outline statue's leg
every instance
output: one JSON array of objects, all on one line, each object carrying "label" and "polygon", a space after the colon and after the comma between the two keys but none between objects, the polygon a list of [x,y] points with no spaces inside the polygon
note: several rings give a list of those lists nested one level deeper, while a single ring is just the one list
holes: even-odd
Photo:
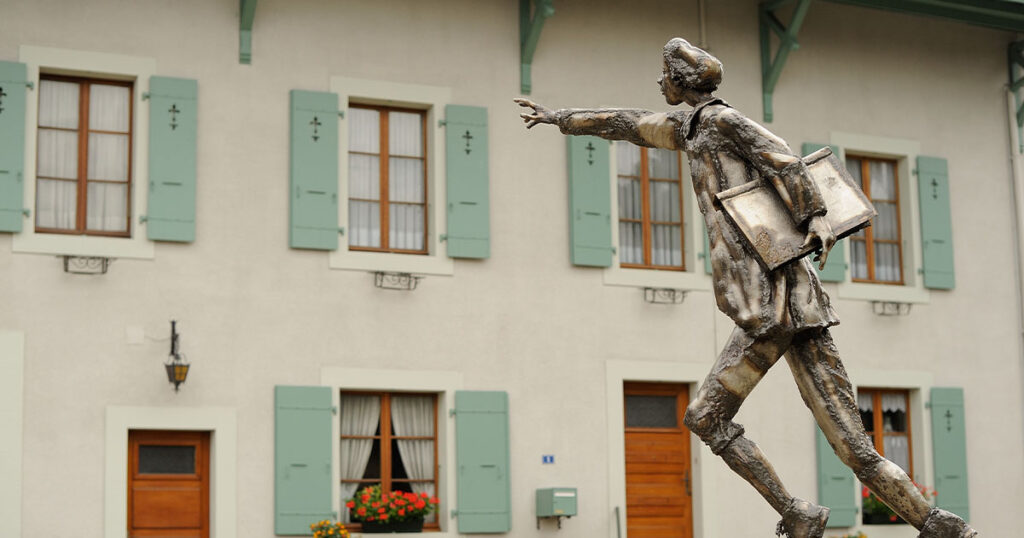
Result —
[{"label": "statue's leg", "polygon": [[[974,536],[964,522],[947,512],[932,509],[908,476],[899,466],[881,457],[865,432],[857,406],[856,396],[828,330],[808,332],[795,337],[786,356],[804,401],[839,458],[854,471],[859,480],[906,521],[922,531],[921,537],[952,538]],[[950,534],[945,530],[933,535],[927,527],[937,527],[940,521],[943,528],[952,528],[947,515],[957,519],[961,532]]]},{"label": "statue's leg", "polygon": [[688,406],[684,419],[686,426],[697,435],[738,474],[752,485],[785,520],[801,521],[786,529],[792,538],[820,537],[827,517],[828,510],[792,497],[787,491],[772,466],[754,442],[743,436],[744,429],[732,420],[744,400],[789,346],[789,338],[752,338],[737,327],[694,399]]}]

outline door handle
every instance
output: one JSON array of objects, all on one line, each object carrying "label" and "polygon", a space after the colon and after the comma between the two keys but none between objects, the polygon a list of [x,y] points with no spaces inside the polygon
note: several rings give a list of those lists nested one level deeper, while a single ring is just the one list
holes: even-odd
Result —
[{"label": "door handle", "polygon": [[687,497],[688,496],[692,496],[691,482],[690,475],[690,471],[691,470],[687,469],[683,480],[685,487]]}]

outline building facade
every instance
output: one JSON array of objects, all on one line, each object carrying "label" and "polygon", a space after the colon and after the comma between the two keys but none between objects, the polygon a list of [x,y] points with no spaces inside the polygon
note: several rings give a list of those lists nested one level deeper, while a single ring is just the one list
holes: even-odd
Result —
[{"label": "building facade", "polygon": [[[681,425],[682,413],[734,326],[717,308],[705,262],[704,234],[685,155],[524,127],[513,98],[524,95],[548,107],[633,107],[669,110],[656,88],[664,42],[679,35],[715,54],[726,66],[720,97],[782,137],[800,154],[831,145],[880,211],[874,227],[841,242],[822,278],[843,323],[832,330],[876,446],[986,536],[1014,536],[1024,498],[1024,382],[1019,250],[1022,170],[1007,55],[1018,14],[1010,1],[995,2],[999,29],[969,14],[943,18],[828,2],[761,5],[751,0],[664,2],[410,2],[73,2],[5,0],[0,5],[0,326],[0,536],[54,533],[114,537],[156,535],[233,537],[305,534],[310,522],[347,515],[346,500],[367,484],[440,499],[423,532],[445,537],[466,534],[717,537],[767,535],[778,518],[761,498]],[[770,458],[792,494],[833,507],[832,536],[913,537],[916,531],[878,515],[854,479],[832,460],[784,365],[775,365],[736,417]],[[536,519],[537,490],[554,490],[577,514],[559,521]],[[169,385],[164,365],[172,348],[172,319],[177,350],[192,365],[182,386]]]}]

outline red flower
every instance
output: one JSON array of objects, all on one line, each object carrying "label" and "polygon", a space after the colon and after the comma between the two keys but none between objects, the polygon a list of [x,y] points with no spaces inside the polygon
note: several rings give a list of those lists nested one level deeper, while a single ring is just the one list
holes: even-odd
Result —
[{"label": "red flower", "polygon": [[359,516],[363,516],[366,515],[367,510],[365,509],[367,508],[360,506],[356,511]]},{"label": "red flower", "polygon": [[869,497],[870,493],[868,488],[865,486],[863,487],[862,488],[862,497],[865,498]]},{"label": "red flower", "polygon": [[378,508],[380,505],[381,504],[377,501],[374,501],[371,505],[372,508]]},{"label": "red flower", "polygon": [[380,517],[380,518],[382,521],[386,521],[387,520],[389,516],[386,514],[382,514]]},{"label": "red flower", "polygon": [[346,505],[349,509],[350,507],[350,509],[355,507],[355,501],[353,500],[351,500],[346,503]]},{"label": "red flower", "polygon": [[896,515],[892,515],[889,517],[889,521],[894,522],[898,519]]},{"label": "red flower", "polygon": [[370,515],[372,516],[368,516],[364,519],[367,521],[373,521],[375,520],[374,516]]},{"label": "red flower", "polygon": [[404,516],[405,514],[405,510],[406,509],[402,508],[398,510],[398,515],[400,516]]},{"label": "red flower", "polygon": [[430,503],[433,504],[439,504],[440,500],[436,497],[431,497],[430,499]]},{"label": "red flower", "polygon": [[382,507],[378,509],[378,513],[383,514],[387,512],[387,509],[383,507]]},{"label": "red flower", "polygon": [[361,501],[364,503],[368,503],[369,502],[371,497],[370,496],[369,494],[365,494],[361,497]]},{"label": "red flower", "polygon": [[421,497],[425,499],[428,498],[428,494],[426,492],[422,492],[420,495]]},{"label": "red flower", "polygon": [[424,501],[420,500],[413,505],[417,509],[421,509],[425,508],[426,504]]}]

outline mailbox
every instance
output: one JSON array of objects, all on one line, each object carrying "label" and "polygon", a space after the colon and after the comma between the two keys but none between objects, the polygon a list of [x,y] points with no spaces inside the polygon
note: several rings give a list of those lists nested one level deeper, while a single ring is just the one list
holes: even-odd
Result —
[{"label": "mailbox", "polygon": [[576,488],[542,488],[536,490],[536,515],[538,519],[538,527],[540,518],[556,518],[560,529],[561,517],[571,517],[577,515],[577,492]]}]

